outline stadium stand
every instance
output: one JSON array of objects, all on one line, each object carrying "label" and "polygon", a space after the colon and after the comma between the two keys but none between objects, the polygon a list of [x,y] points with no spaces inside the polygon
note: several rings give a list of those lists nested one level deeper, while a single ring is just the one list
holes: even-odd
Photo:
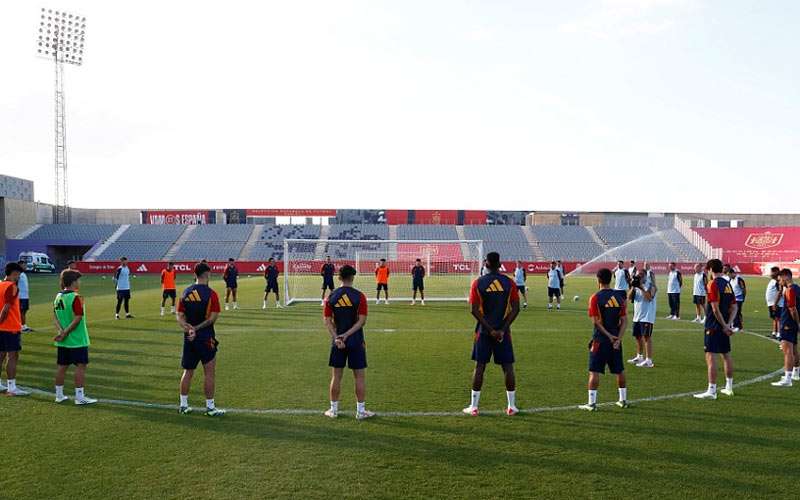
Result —
[{"label": "stadium stand", "polygon": [[[278,260],[283,259],[284,243],[284,239],[318,239],[320,236],[320,226],[306,225],[265,225],[259,240],[255,245],[248,256],[248,260],[266,260],[272,257]],[[315,244],[295,244],[292,250],[307,252],[313,255]]]},{"label": "stadium stand", "polygon": [[43,224],[24,239],[31,240],[53,240],[76,241],[101,241],[110,237],[119,227],[118,225],[69,224]]},{"label": "stadium stand", "polygon": [[511,260],[522,260],[527,261],[534,260],[533,253],[529,243],[522,230],[521,226],[504,225],[494,226],[488,226],[470,225],[464,227],[464,234],[467,240],[482,240],[483,244],[484,252],[496,251],[500,252],[504,259]]},{"label": "stadium stand", "polygon": [[580,226],[540,225],[538,226],[531,226],[531,230],[539,242],[539,246],[546,259],[579,260],[589,260],[603,253],[603,248],[596,242],[587,228]]},{"label": "stadium stand", "polygon": [[458,240],[458,234],[454,225],[398,225],[398,239],[405,240]]},{"label": "stadium stand", "polygon": [[162,259],[173,243],[185,230],[187,226],[179,225],[132,225],[127,229],[121,235],[95,258],[99,260],[116,260],[123,256],[133,260],[158,260]]},{"label": "stadium stand", "polygon": [[674,217],[651,217],[643,215],[632,215],[610,214],[604,217],[602,226],[635,227],[654,227],[660,229],[667,229],[673,227],[674,223]]}]

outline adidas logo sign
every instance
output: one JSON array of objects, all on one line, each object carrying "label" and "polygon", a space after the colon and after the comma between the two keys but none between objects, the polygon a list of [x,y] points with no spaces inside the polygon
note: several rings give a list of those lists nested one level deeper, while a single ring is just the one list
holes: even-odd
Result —
[{"label": "adidas logo sign", "polygon": [[260,272],[264,272],[266,269],[266,265],[262,263],[256,270],[256,271]]},{"label": "adidas logo sign", "polygon": [[148,269],[145,264],[141,264],[136,270],[138,272],[148,272]]},{"label": "adidas logo sign", "polygon": [[337,303],[333,306],[338,308],[341,307],[352,307],[353,305],[352,303],[347,295],[343,295],[337,302]]},{"label": "adidas logo sign", "polygon": [[504,290],[499,280],[495,279],[486,290],[488,292],[503,292]]}]

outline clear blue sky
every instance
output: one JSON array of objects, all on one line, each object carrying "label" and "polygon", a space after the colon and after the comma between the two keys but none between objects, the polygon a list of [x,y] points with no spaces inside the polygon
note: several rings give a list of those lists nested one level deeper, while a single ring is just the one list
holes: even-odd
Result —
[{"label": "clear blue sky", "polygon": [[[798,33],[800,2],[711,0],[482,1],[131,2],[51,1],[49,7],[77,11],[88,19],[86,64],[67,70],[68,132],[72,205],[91,207],[340,207],[686,211],[799,211],[795,190],[782,196],[778,188],[800,180]],[[39,3],[19,2],[4,6],[4,30],[0,30],[4,75],[0,80],[0,172],[36,180],[38,199],[52,201],[52,65],[33,56]]]}]

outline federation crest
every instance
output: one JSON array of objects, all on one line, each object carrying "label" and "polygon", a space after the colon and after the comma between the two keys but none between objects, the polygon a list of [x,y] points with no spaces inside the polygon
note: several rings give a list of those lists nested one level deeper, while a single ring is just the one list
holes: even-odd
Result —
[{"label": "federation crest", "polygon": [[768,231],[761,233],[753,233],[749,234],[744,244],[747,247],[752,249],[761,250],[767,249],[779,246],[783,240],[784,234],[782,233],[773,233]]}]

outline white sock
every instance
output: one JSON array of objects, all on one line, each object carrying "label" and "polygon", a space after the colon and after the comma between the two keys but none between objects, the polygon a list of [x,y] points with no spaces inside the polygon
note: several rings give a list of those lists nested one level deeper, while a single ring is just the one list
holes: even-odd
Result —
[{"label": "white sock", "polygon": [[620,401],[627,401],[627,388],[620,388],[618,389],[619,393],[619,397]]},{"label": "white sock", "polygon": [[266,307],[267,303],[266,301],[263,301],[263,307]]},{"label": "white sock", "polygon": [[647,362],[652,363],[652,359],[650,358],[645,358],[645,362]]},{"label": "white sock", "polygon": [[171,306],[170,308],[170,312],[173,313],[175,312],[175,306]]},{"label": "white sock", "polygon": [[330,401],[330,410],[335,413],[338,412],[338,406],[339,402],[337,401]]},{"label": "white sock", "polygon": [[733,388],[733,378],[726,378],[726,389],[728,390],[732,390]]},{"label": "white sock", "polygon": [[365,402],[361,401],[363,402],[357,402],[357,412],[359,413],[363,413],[365,410]]},{"label": "white sock", "polygon": [[507,395],[508,406],[511,407],[515,407],[515,391],[506,391]]},{"label": "white sock", "polygon": [[78,400],[80,400],[84,398],[84,388],[82,387],[76,387],[75,390],[75,398]]},{"label": "white sock", "polygon": [[709,383],[707,392],[712,394],[716,394],[717,386],[716,384],[710,384]]},{"label": "white sock", "polygon": [[800,367],[794,367],[792,373],[793,377],[794,376],[800,375]]},{"label": "white sock", "polygon": [[180,406],[183,407],[187,407],[189,406],[188,401],[188,395],[182,395],[181,393],[180,398]]},{"label": "white sock", "polygon": [[589,390],[588,393],[589,398],[588,403],[591,405],[596,404],[597,398],[597,390]]},{"label": "white sock", "polygon": [[556,307],[558,309],[560,309],[560,304],[557,304]]},{"label": "white sock", "polygon": [[215,402],[213,398],[211,399],[206,399],[206,405],[207,409],[214,409],[215,407]]},{"label": "white sock", "polygon": [[480,395],[480,391],[471,390],[471,399],[470,406],[476,409],[479,405]]},{"label": "white sock", "polygon": [[548,303],[547,308],[550,309],[552,308],[552,304]]},{"label": "white sock", "polygon": [[14,392],[16,389],[16,380],[14,379],[8,379],[7,382],[7,388],[9,392]]},{"label": "white sock", "polygon": [[56,397],[58,398],[62,398],[64,395],[64,389],[63,385],[60,386],[58,385],[55,386]]},{"label": "white sock", "polygon": [[785,379],[786,381],[790,381],[792,376],[792,371],[786,371],[785,374]]}]

